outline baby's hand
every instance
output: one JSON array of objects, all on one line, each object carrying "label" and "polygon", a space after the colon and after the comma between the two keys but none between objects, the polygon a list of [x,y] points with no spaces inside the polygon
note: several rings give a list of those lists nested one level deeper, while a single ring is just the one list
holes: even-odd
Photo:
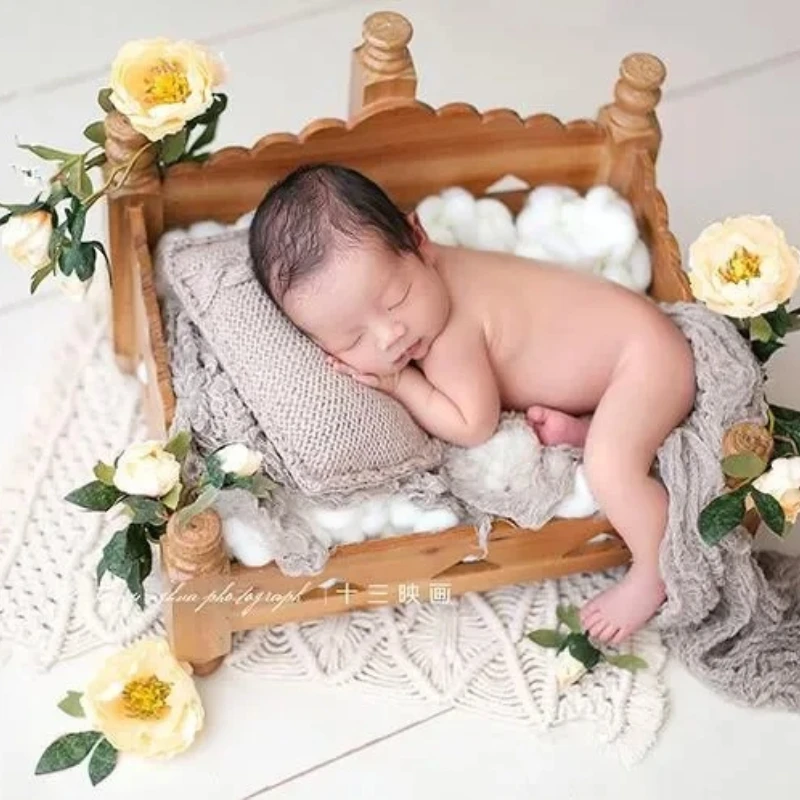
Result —
[{"label": "baby's hand", "polygon": [[348,365],[332,356],[327,356],[327,362],[333,369],[342,374],[347,375],[362,384],[374,388],[391,395],[396,391],[400,376],[399,372],[386,375],[378,375],[361,373]]}]

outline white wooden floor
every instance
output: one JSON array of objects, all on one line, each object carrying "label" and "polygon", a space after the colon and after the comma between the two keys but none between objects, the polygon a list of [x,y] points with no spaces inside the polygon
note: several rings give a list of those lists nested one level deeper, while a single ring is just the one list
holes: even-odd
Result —
[{"label": "white wooden floor", "polygon": [[[226,669],[201,684],[209,724],[202,738],[188,754],[163,766],[125,758],[112,777],[92,791],[82,769],[35,779],[32,770],[44,745],[68,729],[55,705],[67,688],[79,687],[99,656],[93,653],[43,675],[33,674],[14,658],[0,669],[0,799],[188,797],[198,800],[344,798],[533,798],[711,798],[790,797],[799,780],[800,717],[738,708],[711,693],[675,665],[668,670],[673,710],[660,744],[642,765],[626,771],[568,728],[541,742],[515,728],[454,712],[434,713],[350,690],[273,683]],[[483,109],[507,105],[524,114],[545,110],[566,118],[589,116],[610,97],[620,57],[634,50],[654,51],[668,63],[669,81],[660,113],[664,136],[658,179],[670,203],[673,229],[685,249],[705,224],[727,215],[752,212],[771,214],[800,245],[800,116],[796,88],[800,82],[800,7],[786,0],[644,3],[631,0],[579,0],[573,3],[546,3],[536,0],[399,0],[389,7],[407,14],[417,28],[412,47],[420,76],[420,97],[434,105],[462,99]],[[84,125],[95,118],[94,98],[117,47],[128,39],[159,34],[205,40],[223,52],[230,68],[230,104],[220,128],[220,144],[249,144],[266,131],[296,130],[314,117],[345,114],[349,49],[358,43],[363,17],[385,6],[364,0],[239,0],[235,2],[139,0],[127,6],[102,0],[18,2],[3,0],[0,30],[0,199],[23,198],[29,191],[5,165],[23,160],[14,145],[15,138],[66,147],[77,145]],[[0,468],[8,470],[8,454],[24,429],[49,370],[49,356],[71,324],[75,309],[49,290],[30,300],[26,275],[0,255]],[[800,402],[800,339],[772,362],[772,399],[789,404]]]}]

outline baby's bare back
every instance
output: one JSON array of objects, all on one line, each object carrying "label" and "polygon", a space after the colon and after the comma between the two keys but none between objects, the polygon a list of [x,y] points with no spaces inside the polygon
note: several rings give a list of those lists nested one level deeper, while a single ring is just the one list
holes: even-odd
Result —
[{"label": "baby's bare back", "polygon": [[450,322],[424,364],[425,372],[436,382],[436,371],[449,369],[448,347],[471,326],[481,326],[503,409],[524,410],[537,403],[575,414],[591,413],[597,406],[626,350],[639,338],[675,334],[672,324],[653,302],[606,280],[566,268],[502,254],[442,247],[440,269],[450,291],[453,306]]}]

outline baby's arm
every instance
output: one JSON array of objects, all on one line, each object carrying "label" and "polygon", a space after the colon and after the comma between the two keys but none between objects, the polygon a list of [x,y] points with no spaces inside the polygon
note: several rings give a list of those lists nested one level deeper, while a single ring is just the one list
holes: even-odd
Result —
[{"label": "baby's arm", "polygon": [[419,425],[435,437],[463,447],[477,446],[493,436],[499,422],[500,402],[496,380],[491,366],[482,332],[476,331],[452,333],[435,357],[429,357],[425,374],[415,367],[406,367],[401,373],[392,395],[402,403]]}]

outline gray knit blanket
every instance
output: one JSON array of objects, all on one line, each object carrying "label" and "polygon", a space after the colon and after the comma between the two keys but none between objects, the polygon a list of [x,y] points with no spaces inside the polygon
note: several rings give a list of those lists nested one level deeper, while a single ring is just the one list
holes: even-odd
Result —
[{"label": "gray knit blanket", "polygon": [[[668,597],[656,621],[673,653],[707,683],[745,704],[798,708],[800,704],[800,606],[795,588],[800,586],[800,565],[797,560],[754,552],[752,535],[742,526],[714,547],[702,543],[697,524],[701,509],[725,489],[720,463],[723,436],[728,428],[741,421],[767,422],[763,369],[731,322],[697,304],[682,303],[661,306],[683,331],[694,349],[698,392],[693,414],[665,440],[657,455],[657,470],[669,493],[668,525],[661,548],[661,566]],[[167,301],[165,311],[174,383],[178,400],[177,425],[191,427],[202,446],[238,439],[265,451],[265,439],[220,366],[180,307]],[[417,502],[447,503],[460,510],[484,538],[490,513],[508,516],[509,509],[520,509],[519,524],[536,527],[550,519],[557,503],[566,492],[578,460],[574,453],[545,452],[530,461],[534,472],[529,483],[515,483],[517,497],[509,497],[508,489],[495,496],[484,487],[466,487],[448,479],[448,470],[462,479],[472,467],[452,468],[461,456],[451,449],[441,470],[424,473],[383,489],[405,492]],[[238,511],[256,521],[271,541],[280,568],[288,574],[307,574],[320,570],[330,555],[304,525],[291,492],[278,493],[268,505],[257,506],[253,498],[230,496],[227,502],[240,504]],[[276,455],[267,451],[267,465]]]}]

